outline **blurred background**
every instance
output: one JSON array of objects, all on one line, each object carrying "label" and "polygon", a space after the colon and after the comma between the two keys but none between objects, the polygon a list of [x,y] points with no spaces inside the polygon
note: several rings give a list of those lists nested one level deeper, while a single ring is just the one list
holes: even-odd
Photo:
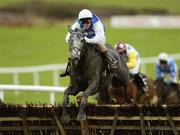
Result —
[{"label": "blurred background", "polygon": [[[107,43],[111,44],[112,46],[119,41],[123,41],[132,45],[137,49],[144,60],[142,66],[141,71],[153,79],[155,74],[154,62],[156,62],[156,58],[160,52],[165,52],[172,55],[176,60],[178,66],[180,66],[180,62],[179,57],[180,53],[180,0],[97,0],[20,0],[0,0],[0,84],[48,86],[67,86],[69,82],[69,77],[63,78],[59,78],[59,73],[63,72],[68,56],[68,46],[65,41],[65,37],[67,32],[67,25],[72,25],[77,18],[79,11],[85,8],[89,9],[99,17],[106,26],[106,33]],[[1,98],[5,103],[30,103],[45,102],[43,103],[61,102],[63,94],[58,92],[49,94],[49,92],[40,92],[37,90],[34,92],[25,90],[20,92],[12,90],[4,90],[3,94]],[[50,99],[51,95],[55,97],[52,102]]]}]

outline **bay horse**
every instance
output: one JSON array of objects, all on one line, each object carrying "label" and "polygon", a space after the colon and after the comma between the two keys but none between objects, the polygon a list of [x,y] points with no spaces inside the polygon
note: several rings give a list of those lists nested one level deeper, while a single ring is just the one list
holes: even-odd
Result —
[{"label": "bay horse", "polygon": [[[153,93],[154,95],[153,88],[153,84],[152,79],[148,78],[143,74],[141,73],[137,73],[128,83],[127,87],[122,87],[122,84],[119,79],[114,76],[111,76],[104,81],[103,83],[101,92],[98,97],[97,100],[98,103],[101,104],[105,102],[106,103],[115,103],[119,104],[128,103],[150,103],[151,99],[153,99]],[[125,53],[121,53],[123,54],[118,54],[120,59],[124,62],[126,63],[128,59]],[[145,81],[147,87],[145,92],[143,87],[144,83],[143,79],[146,79],[146,83]]]},{"label": "bay horse", "polygon": [[85,42],[84,38],[86,33],[83,31],[78,29],[72,30],[69,25],[69,31],[71,35],[69,41],[70,59],[69,57],[70,65],[70,80],[69,85],[65,91],[64,90],[64,95],[62,103],[62,114],[61,118],[65,123],[69,122],[70,118],[69,114],[67,109],[69,101],[69,95],[71,95],[75,96],[81,91],[83,92],[81,101],[79,107],[79,111],[77,116],[77,120],[84,120],[86,119],[86,115],[85,111],[88,97],[97,93],[99,89],[101,89],[103,80],[109,76],[117,76],[121,81],[123,85],[123,86],[127,86],[129,80],[128,71],[127,65],[121,62],[117,53],[109,44],[108,49],[108,50],[110,54],[117,62],[116,64],[117,70],[115,73],[110,72],[109,68],[107,63],[103,57],[103,54],[99,53],[97,48],[97,44],[89,44]]},{"label": "bay horse", "polygon": [[[133,76],[128,85],[127,90],[128,92],[127,93],[129,94],[130,98],[134,104],[152,104],[152,100],[154,96],[153,81],[153,80],[145,75],[146,74],[140,73],[138,73]],[[144,86],[145,85],[147,86]]]},{"label": "bay horse", "polygon": [[154,80],[154,84],[155,98],[157,99],[156,103],[159,104],[176,104],[180,103],[180,88],[178,83],[172,83],[169,85],[167,85],[167,84],[164,80],[163,78],[157,78]]},{"label": "bay horse", "polygon": [[[151,100],[153,99],[154,95],[153,87],[153,83],[152,79],[148,78],[147,79],[146,81],[147,85],[146,91],[145,92],[142,86],[141,78],[139,78],[139,75],[135,75],[128,83],[126,90],[129,101],[129,103],[138,104],[151,104]],[[109,103],[118,104],[122,104],[127,103],[126,101],[124,87],[123,88],[120,82],[115,78],[113,78],[111,82],[111,84],[104,88],[104,92],[105,91],[107,91],[108,95],[105,94],[105,92],[104,93],[103,97],[106,98],[107,102]],[[100,102],[101,104],[101,100],[97,102]]]}]

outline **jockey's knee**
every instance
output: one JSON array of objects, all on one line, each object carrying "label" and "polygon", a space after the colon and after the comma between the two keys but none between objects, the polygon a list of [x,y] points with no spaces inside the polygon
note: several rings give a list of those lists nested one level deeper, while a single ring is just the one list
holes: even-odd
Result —
[{"label": "jockey's knee", "polygon": [[99,50],[103,53],[107,51],[108,50],[104,44],[99,44],[98,46]]},{"label": "jockey's knee", "polygon": [[137,76],[138,76],[140,75],[136,72],[130,72],[129,75],[130,75],[130,79],[135,78]]}]

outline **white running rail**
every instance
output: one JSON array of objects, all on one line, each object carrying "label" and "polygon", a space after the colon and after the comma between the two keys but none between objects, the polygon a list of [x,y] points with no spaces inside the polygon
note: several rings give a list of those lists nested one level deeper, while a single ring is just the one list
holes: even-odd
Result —
[{"label": "white running rail", "polygon": [[[0,85],[0,99],[3,100],[3,91],[6,90],[11,90],[20,91],[22,90],[27,91],[31,90],[32,91],[46,91],[50,92],[50,103],[53,104],[54,104],[54,92],[60,92],[64,91],[66,87],[59,87],[59,72],[60,70],[64,70],[66,66],[66,64],[52,64],[48,65],[39,66],[21,67],[1,67],[0,70],[0,74],[12,74],[13,76],[13,83],[14,85]],[[53,81],[54,86],[37,86],[40,85],[40,80],[39,73],[41,72],[45,72],[48,71],[52,71]],[[32,85],[19,85],[20,83],[19,74],[23,74],[24,73],[31,73],[33,74],[33,78],[34,86]],[[155,56],[153,57],[146,57],[142,58],[141,72],[146,73],[146,65],[149,64],[153,64],[157,61],[157,57]],[[170,56],[175,60],[180,60],[180,54],[171,54]],[[1,84],[1,81],[0,83]]]},{"label": "white running rail", "polygon": [[19,78],[19,74],[30,73],[34,74],[33,75],[33,81],[34,85],[40,85],[40,78],[39,73],[42,72],[52,71],[53,75],[52,73],[53,85],[55,86],[59,86],[59,72],[60,70],[64,70],[66,66],[66,64],[51,64],[47,65],[35,66],[19,67],[0,67],[0,74],[12,74],[13,80],[13,84],[18,85],[20,82]]},{"label": "white running rail", "polygon": [[[36,85],[40,85],[40,77],[39,73],[41,72],[52,71],[52,75],[53,83],[54,86],[59,86],[59,73],[60,69],[61,71],[65,69],[66,65],[67,64],[51,64],[49,65],[36,66],[20,67],[0,67],[0,74],[12,74],[13,80],[13,84],[18,85],[20,84],[19,74],[28,73],[32,73],[33,75],[33,84]],[[155,56],[153,57],[146,57],[142,58],[141,72],[146,74],[146,65],[149,64],[153,64],[157,61],[157,57]],[[180,60],[180,54],[171,54],[170,56],[175,60]],[[1,81],[0,83],[1,85]]]},{"label": "white running rail", "polygon": [[[146,65],[149,64],[155,64],[157,61],[157,56],[152,56],[154,57],[147,57],[141,58],[141,72],[146,74]],[[170,57],[177,61],[178,60],[180,60],[180,53],[176,54],[169,54]]]},{"label": "white running rail", "polygon": [[2,102],[4,99],[4,95],[3,91],[6,90],[6,91],[9,90],[7,91],[11,90],[10,91],[14,90],[19,91],[34,91],[43,92],[41,91],[46,92],[50,92],[50,98],[49,100],[52,105],[55,103],[55,94],[53,93],[58,92],[65,92],[63,91],[67,88],[65,87],[49,86],[35,86],[31,85],[33,86],[27,85],[0,85],[0,98]]}]

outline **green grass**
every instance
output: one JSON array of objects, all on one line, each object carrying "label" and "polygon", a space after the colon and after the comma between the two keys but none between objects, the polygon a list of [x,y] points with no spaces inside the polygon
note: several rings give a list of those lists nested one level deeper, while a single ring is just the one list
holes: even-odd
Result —
[{"label": "green grass", "polygon": [[[0,67],[5,67],[28,66],[39,65],[59,63],[66,63],[68,55],[68,46],[65,42],[65,37],[67,30],[67,24],[72,24],[74,21],[65,21],[67,22],[62,22],[56,25],[48,26],[50,25],[45,25],[30,27],[0,27]],[[107,19],[105,22],[107,26],[106,34],[107,38],[107,42],[113,45],[120,40],[132,44],[139,51],[142,57],[157,56],[160,52],[175,53],[179,53],[180,47],[179,45],[180,41],[180,29],[115,29],[111,28]],[[14,95],[13,92],[5,92],[5,102],[10,103],[42,102],[46,102],[49,103],[49,93],[45,92],[41,94],[32,92],[22,92],[18,95]],[[46,73],[41,72],[41,85],[53,85],[52,80],[52,76],[50,72]],[[32,75],[28,74],[20,75],[20,84],[33,84],[32,79]],[[12,84],[12,79],[10,75],[0,75],[0,84]],[[154,78],[154,65],[147,65],[147,76]],[[60,79],[60,85],[67,86],[69,79],[68,77]],[[62,99],[62,94],[56,92],[56,99],[59,103]],[[178,61],[178,65],[180,68],[180,61]]]},{"label": "green grass", "polygon": [[3,66],[17,66],[40,65],[50,63],[61,63],[65,62],[64,57],[65,56],[67,51],[68,51],[68,46],[66,47],[64,36],[66,34],[66,30],[63,26],[59,25],[59,26],[48,26],[26,27],[15,28],[7,27],[1,27],[0,36],[0,49],[1,53],[0,53],[1,61],[0,65]]},{"label": "green grass", "polygon": [[[92,9],[100,7],[112,7],[117,8],[119,7],[125,9],[137,9],[140,11],[146,9],[156,9],[165,10],[169,12],[170,13],[176,14],[180,14],[180,10],[179,6],[180,4],[180,0],[110,0],[112,1],[106,0],[88,0],[90,1],[84,0],[75,0],[77,1],[71,0],[43,0],[41,1],[50,2],[54,2],[62,4],[75,4],[80,5],[80,4],[84,6],[84,8],[89,8],[91,7]],[[17,5],[18,3],[27,2],[31,0],[1,0],[0,2],[0,6],[6,5],[15,4]],[[33,0],[31,1],[35,2]]]},{"label": "green grass", "polygon": [[[31,27],[0,27],[0,59],[1,57],[0,65],[1,67],[14,66],[27,66],[48,64],[59,63],[64,63],[67,61],[68,53],[68,46],[65,42],[65,36],[67,32],[67,24],[72,24],[72,22],[67,22],[66,24],[64,23],[57,25],[49,26],[47,25]],[[117,42],[121,40],[129,43],[135,46],[140,53],[142,57],[148,56],[152,56],[157,55],[160,51],[165,51],[168,53],[179,53],[180,45],[179,47],[180,35],[180,29],[114,29],[110,27],[110,25],[106,21],[107,27],[106,34],[107,42],[113,45]]]}]

